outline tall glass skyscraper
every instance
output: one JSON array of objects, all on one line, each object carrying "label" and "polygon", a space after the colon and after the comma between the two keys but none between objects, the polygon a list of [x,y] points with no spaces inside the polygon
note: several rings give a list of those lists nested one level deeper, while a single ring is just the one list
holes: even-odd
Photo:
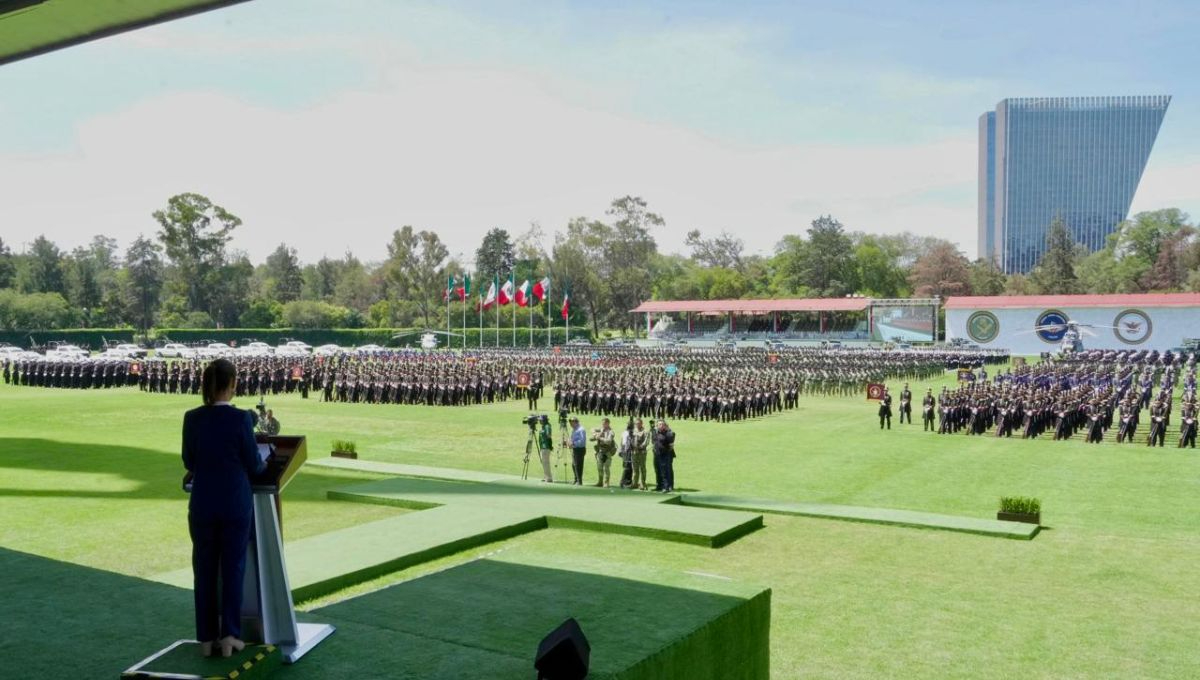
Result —
[{"label": "tall glass skyscraper", "polygon": [[1093,251],[1104,247],[1106,238],[1126,216],[1171,98],[1167,96],[1110,96],[1104,97],[1032,98],[1005,99],[979,119],[979,200],[978,223],[979,257],[991,259],[1006,273],[1027,272],[1037,264],[1045,250],[1047,233],[1053,218],[1061,218],[1076,241]]}]

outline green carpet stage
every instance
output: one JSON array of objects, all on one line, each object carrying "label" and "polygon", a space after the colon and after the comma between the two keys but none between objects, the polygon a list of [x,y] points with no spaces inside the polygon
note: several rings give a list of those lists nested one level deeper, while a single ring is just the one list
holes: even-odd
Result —
[{"label": "green carpet stage", "polygon": [[[491,542],[550,527],[626,534],[718,548],[763,526],[761,514],[740,511],[683,507],[674,496],[630,491],[554,485],[503,479],[490,482],[452,481],[430,478],[399,477],[336,488],[328,492],[329,499],[398,506],[422,510],[289,542],[286,551],[290,584],[296,601],[314,598],[379,576]],[[187,588],[193,576],[188,568],[154,576],[156,581]]]},{"label": "green carpet stage", "polygon": [[627,566],[592,561],[528,564],[485,558],[316,610],[311,615],[334,624],[339,630],[296,665],[284,667],[274,678],[323,678],[521,679],[533,678],[533,661],[539,640],[569,617],[575,617],[591,644],[591,679],[726,680],[769,678],[770,591],[706,575],[679,573],[649,573]]}]

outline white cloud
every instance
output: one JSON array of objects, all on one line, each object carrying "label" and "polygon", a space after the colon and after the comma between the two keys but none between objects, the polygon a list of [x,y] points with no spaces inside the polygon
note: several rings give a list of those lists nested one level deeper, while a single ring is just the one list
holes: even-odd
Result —
[{"label": "white cloud", "polygon": [[70,247],[102,232],[126,242],[157,227],[149,216],[173,194],[190,190],[205,194],[246,220],[233,242],[259,259],[282,240],[297,247],[306,260],[350,250],[367,259],[380,258],[390,231],[404,224],[437,230],[455,253],[471,254],[488,227],[503,226],[515,234],[535,220],[551,231],[577,215],[600,217],[611,199],[630,192],[642,196],[667,219],[667,231],[657,235],[663,248],[679,249],[687,229],[737,231],[752,249],[768,251],[783,234],[801,231],[818,214],[832,213],[852,229],[887,232],[909,229],[954,239],[969,252],[973,251],[974,205],[928,197],[929,192],[973,192],[975,158],[974,137],[949,138],[930,144],[859,147],[816,145],[764,148],[727,144],[681,128],[635,120],[569,103],[535,79],[500,71],[402,66],[390,70],[382,91],[342,93],[304,111],[283,111],[254,106],[215,92],[182,93],[146,100],[117,113],[81,122],[74,154],[0,159],[0,184],[9,196],[0,207],[0,223],[30,234],[4,238],[18,243],[42,232]]},{"label": "white cloud", "polygon": [[1132,203],[1130,215],[1145,211],[1171,207],[1177,207],[1191,214],[1193,220],[1200,219],[1200,162],[1156,162],[1153,155],[1147,166]]}]

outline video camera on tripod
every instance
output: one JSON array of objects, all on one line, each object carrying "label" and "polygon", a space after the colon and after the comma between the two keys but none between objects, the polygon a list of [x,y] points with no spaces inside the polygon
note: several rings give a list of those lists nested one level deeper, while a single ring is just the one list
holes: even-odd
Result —
[{"label": "video camera on tripod", "polygon": [[537,438],[539,424],[549,422],[548,416],[544,414],[532,413],[522,419],[522,424],[527,425],[529,429],[525,449],[523,464],[522,479],[527,479],[529,463],[531,454],[539,449]]}]

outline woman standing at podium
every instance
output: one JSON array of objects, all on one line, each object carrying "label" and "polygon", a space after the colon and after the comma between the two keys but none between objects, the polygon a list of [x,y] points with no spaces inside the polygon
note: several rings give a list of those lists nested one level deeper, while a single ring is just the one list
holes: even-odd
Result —
[{"label": "woman standing at podium", "polygon": [[241,614],[244,574],[253,514],[250,478],[266,467],[259,457],[253,431],[255,418],[251,412],[234,408],[230,403],[235,390],[236,370],[230,360],[216,359],[204,369],[201,380],[202,406],[189,411],[184,416],[182,446],[183,463],[192,476],[192,489],[188,516],[189,530],[193,545],[192,557],[197,638],[206,657],[218,650],[225,658],[245,647],[241,639]]}]

